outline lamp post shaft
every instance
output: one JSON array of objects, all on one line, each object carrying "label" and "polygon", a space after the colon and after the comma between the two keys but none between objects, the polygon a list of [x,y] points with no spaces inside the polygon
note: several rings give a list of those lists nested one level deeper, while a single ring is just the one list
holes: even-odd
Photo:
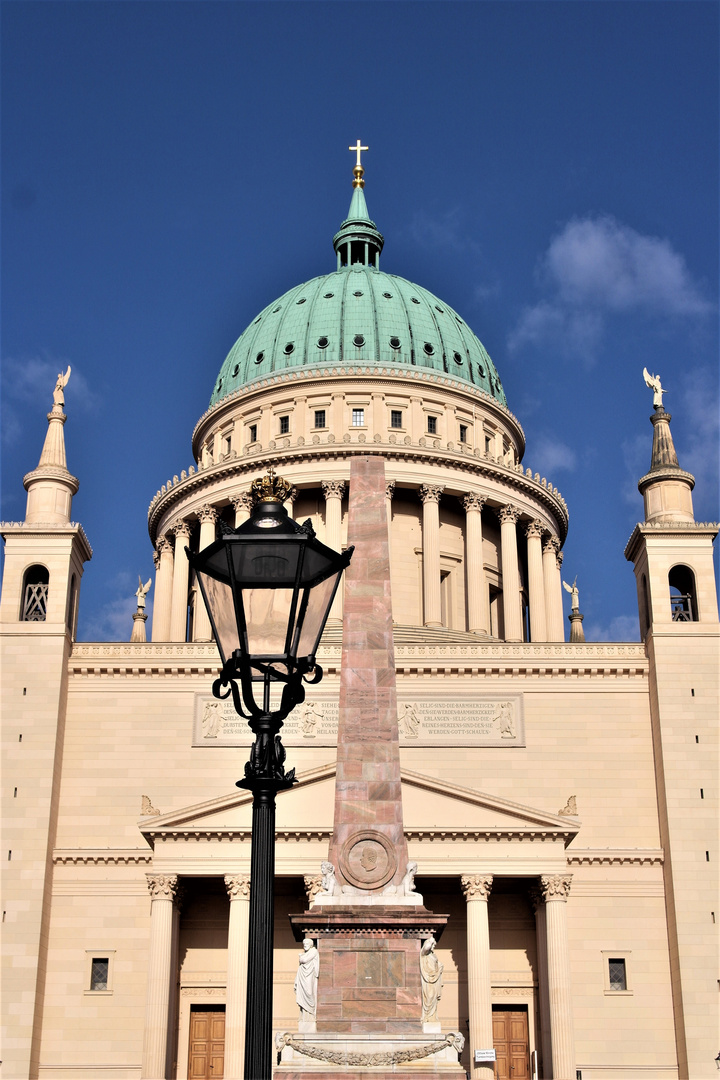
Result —
[{"label": "lamp post shaft", "polygon": [[275,799],[277,784],[272,780],[257,779],[252,783],[253,803],[251,848],[251,880],[249,925],[246,1033],[244,1072],[246,1080],[271,1080],[272,1071],[273,940],[274,918],[275,829]]}]

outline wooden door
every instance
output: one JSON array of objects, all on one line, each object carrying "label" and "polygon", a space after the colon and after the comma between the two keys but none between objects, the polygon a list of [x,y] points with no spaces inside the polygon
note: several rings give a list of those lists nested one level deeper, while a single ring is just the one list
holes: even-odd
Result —
[{"label": "wooden door", "polygon": [[225,1012],[214,1008],[206,1008],[198,1007],[191,1010],[189,1049],[188,1074],[189,1080],[221,1080],[224,1074],[224,1058]]},{"label": "wooden door", "polygon": [[506,1010],[493,1008],[493,1041],[497,1056],[496,1071],[496,1080],[529,1080],[530,1072],[528,1026],[528,1009],[516,1009]]}]

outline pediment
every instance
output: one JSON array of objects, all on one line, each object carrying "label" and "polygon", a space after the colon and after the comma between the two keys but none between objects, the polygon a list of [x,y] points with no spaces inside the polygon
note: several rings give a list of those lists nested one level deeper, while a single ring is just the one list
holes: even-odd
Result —
[{"label": "pediment", "polygon": [[[417,838],[516,837],[526,839],[555,837],[569,843],[580,829],[578,818],[557,815],[406,769],[401,769],[404,823],[407,836]],[[202,835],[219,839],[250,834],[252,818],[252,794],[242,790],[162,815],[142,818],[138,827],[150,843],[159,838],[197,838]],[[334,816],[335,762],[299,774],[296,786],[277,795],[276,832],[287,837],[331,837]]]}]

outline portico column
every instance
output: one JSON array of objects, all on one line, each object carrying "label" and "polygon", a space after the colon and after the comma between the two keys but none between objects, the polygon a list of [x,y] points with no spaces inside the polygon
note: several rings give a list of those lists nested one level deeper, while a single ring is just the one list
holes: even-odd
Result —
[{"label": "portico column", "polygon": [[[344,481],[338,480],[322,481],[322,488],[326,502],[325,514],[326,534],[326,545],[335,551],[341,551],[342,501],[346,485]],[[333,602],[328,620],[329,623],[338,623],[342,621],[343,608],[343,599],[342,588],[338,588]]]},{"label": "portico column", "polygon": [[166,536],[158,537],[156,548],[159,558],[159,564],[157,569],[153,610],[152,637],[153,642],[170,641],[170,622],[173,570],[173,548]]},{"label": "portico column", "polygon": [[501,560],[503,585],[504,640],[510,642],[521,642],[523,638],[516,526],[520,513],[519,509],[510,505],[499,508],[498,515],[501,525]]},{"label": "portico column", "polygon": [[[200,524],[199,552],[215,541],[216,535],[216,524],[218,516],[218,509],[209,505],[205,505],[198,512]],[[209,617],[201,594],[198,589],[196,600],[193,630],[193,640],[197,642],[211,642],[212,636]]]},{"label": "portico column", "polygon": [[188,589],[189,577],[189,564],[185,550],[190,538],[190,525],[184,521],[180,521],[174,527],[174,570],[173,574],[170,629],[170,640],[174,642],[185,642],[187,630]]},{"label": "portico column", "polygon": [[250,492],[245,492],[230,499],[235,511],[235,529],[250,517],[253,505],[253,500]]},{"label": "portico column", "polygon": [[555,592],[558,592],[557,599],[562,607],[562,600],[557,572],[556,559],[559,548],[559,541],[555,536],[547,535],[542,543],[543,561],[543,574],[546,605],[547,641],[564,641],[564,635],[562,623],[562,613],[558,624]]},{"label": "portico column", "polygon": [[544,529],[542,522],[535,520],[526,525],[528,572],[528,579],[530,634],[532,643],[548,641],[547,632],[545,594],[544,583],[542,545],[542,537]]},{"label": "portico column", "polygon": [[556,555],[555,564],[555,583],[553,593],[553,602],[555,606],[555,618],[558,629],[558,640],[564,642],[565,638],[565,633],[563,611],[562,586],[561,569],[564,557],[564,551],[558,551]]},{"label": "portico column", "polygon": [[148,964],[147,994],[141,1075],[144,1080],[162,1080],[166,1077],[169,1013],[171,991],[173,928],[173,906],[178,888],[178,875],[146,874],[151,900],[150,936]]},{"label": "portico column", "polygon": [[545,903],[543,893],[539,886],[532,886],[529,891],[530,900],[535,914],[538,987],[538,1008],[540,1021],[542,1069],[541,1074],[545,1076],[550,1076],[552,1060],[550,1016],[548,992],[547,949],[547,935]]},{"label": "portico column", "polygon": [[494,1067],[492,1063],[475,1065],[473,1061],[475,1050],[493,1048],[493,1039],[488,902],[493,880],[492,875],[463,875],[461,879],[461,886],[467,902],[467,950],[468,996],[471,1080],[494,1080]]},{"label": "portico column", "polygon": [[244,1065],[249,920],[250,875],[226,875],[225,882],[230,902],[227,960],[224,1080],[242,1080]]},{"label": "portico column", "polygon": [[482,525],[481,513],[485,500],[477,493],[468,493],[462,500],[466,515],[466,535],[468,630],[475,633],[490,634],[489,610],[489,593],[484,568]]},{"label": "portico column", "polygon": [[297,499],[298,493],[298,488],[292,487],[287,496],[284,502],[284,505],[290,518],[294,519],[294,505]]},{"label": "portico column", "polygon": [[544,875],[539,879],[545,902],[547,937],[547,956],[548,990],[552,1051],[553,1080],[574,1080],[576,1073],[570,973],[570,959],[567,926],[567,900],[569,895],[572,875]]},{"label": "portico column", "polygon": [[424,625],[439,628],[442,624],[439,522],[439,502],[443,487],[431,485],[423,485],[418,489],[423,506],[422,524]]}]

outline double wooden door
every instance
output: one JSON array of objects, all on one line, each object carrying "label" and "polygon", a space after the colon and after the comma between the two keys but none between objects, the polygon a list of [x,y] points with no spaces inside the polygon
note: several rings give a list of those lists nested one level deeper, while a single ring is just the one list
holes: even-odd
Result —
[{"label": "double wooden door", "polygon": [[528,1026],[528,1009],[516,1009],[506,1010],[493,1008],[493,1042],[496,1053],[496,1080],[529,1080],[530,1069]]},{"label": "double wooden door", "polygon": [[189,1080],[222,1080],[224,1067],[225,1012],[218,1010],[216,1006],[206,1009],[201,1007],[193,1008],[191,1012],[189,1048],[188,1075]]}]

